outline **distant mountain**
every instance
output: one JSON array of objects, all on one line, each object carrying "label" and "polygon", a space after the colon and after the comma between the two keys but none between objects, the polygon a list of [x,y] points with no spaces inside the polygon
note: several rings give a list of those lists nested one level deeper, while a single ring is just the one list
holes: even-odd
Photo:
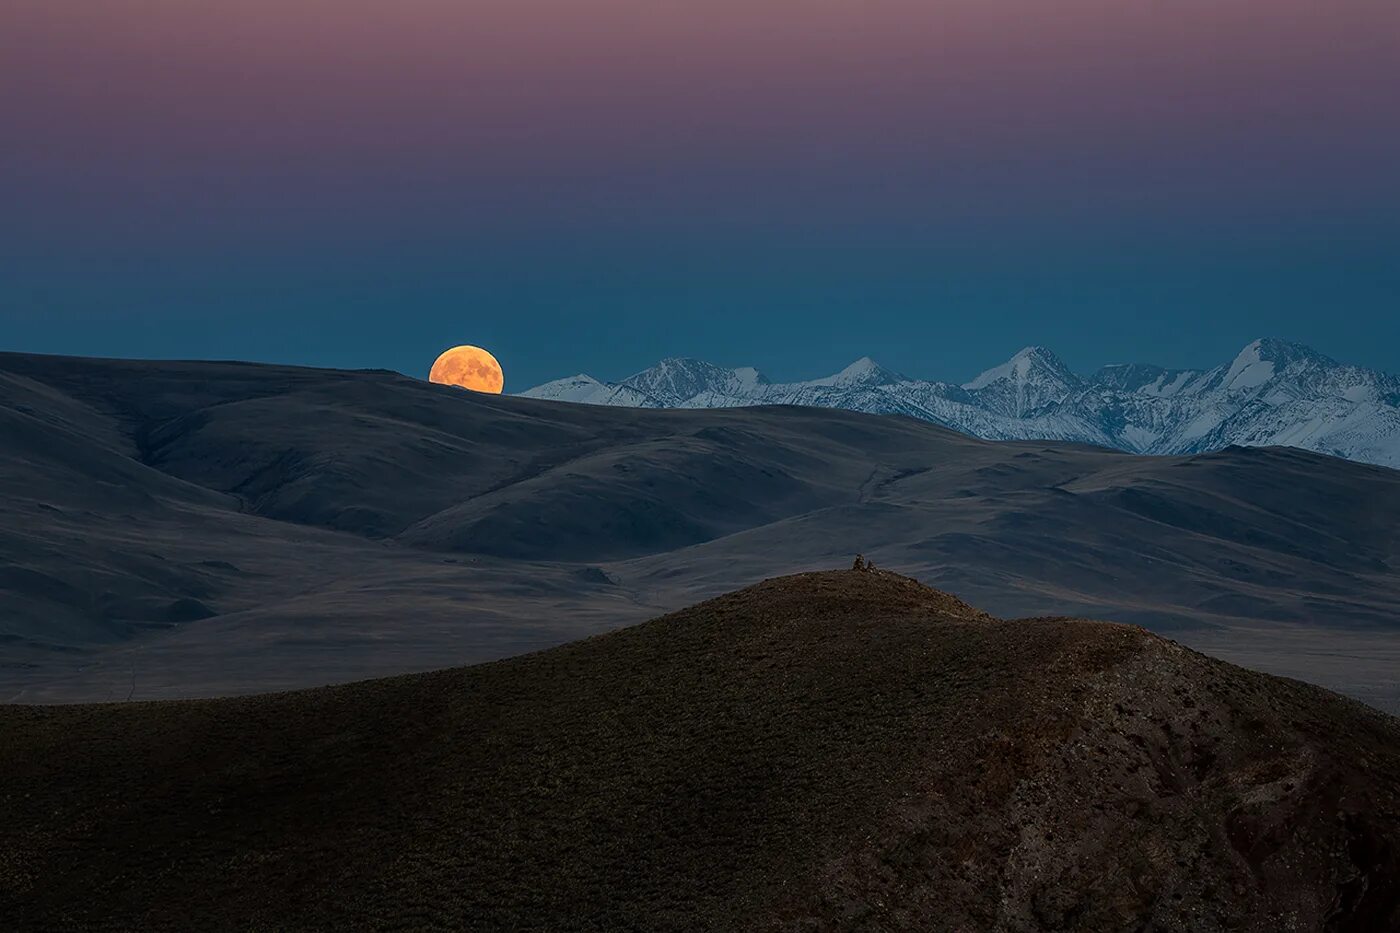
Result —
[{"label": "distant mountain", "polygon": [[529,397],[594,404],[660,408],[711,408],[777,404],[794,404],[917,417],[990,440],[1074,440],[1144,454],[1198,453],[1233,446],[1293,446],[1353,460],[1400,468],[1400,377],[1339,363],[1303,345],[1275,339],[1250,342],[1233,360],[1207,370],[1169,369],[1147,364],[1111,364],[1086,377],[1075,374],[1051,350],[1031,346],[961,386],[907,378],[864,357],[833,376],[795,383],[772,383],[754,368],[727,369],[697,360],[669,359],[615,384],[582,375],[551,382],[519,394]]}]

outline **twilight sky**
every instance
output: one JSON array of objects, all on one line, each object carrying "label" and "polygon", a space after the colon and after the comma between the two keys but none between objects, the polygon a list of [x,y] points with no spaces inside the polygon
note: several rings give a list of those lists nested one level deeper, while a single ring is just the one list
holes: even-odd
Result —
[{"label": "twilight sky", "polygon": [[692,355],[790,378],[825,374],[864,354],[911,375],[962,380],[1032,342],[1051,346],[1079,370],[1126,359],[1185,366],[1218,363],[1256,336],[1291,337],[1349,362],[1400,371],[1400,3],[1381,0],[379,0],[5,0],[0,14],[0,349],[120,356],[205,357],[393,368],[421,377],[445,345],[477,342],[501,358],[510,391],[579,371],[616,379],[668,355]]}]

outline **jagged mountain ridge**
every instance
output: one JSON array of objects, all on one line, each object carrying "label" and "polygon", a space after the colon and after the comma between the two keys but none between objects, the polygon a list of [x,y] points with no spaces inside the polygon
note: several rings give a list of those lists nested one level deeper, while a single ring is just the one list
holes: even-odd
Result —
[{"label": "jagged mountain ridge", "polygon": [[711,408],[790,404],[908,415],[996,441],[1041,439],[1082,442],[1145,454],[1201,453],[1231,446],[1290,446],[1400,469],[1400,377],[1340,363],[1303,345],[1276,339],[1252,341],[1231,361],[1206,370],[1169,369],[1147,364],[1111,364],[1086,377],[1074,373],[1048,348],[1029,347],[963,385],[909,378],[891,371],[865,356],[831,377],[776,384],[751,367],[728,369],[697,360],[671,358],[615,384],[582,374],[537,386],[519,394],[530,397],[591,404],[661,408]]}]

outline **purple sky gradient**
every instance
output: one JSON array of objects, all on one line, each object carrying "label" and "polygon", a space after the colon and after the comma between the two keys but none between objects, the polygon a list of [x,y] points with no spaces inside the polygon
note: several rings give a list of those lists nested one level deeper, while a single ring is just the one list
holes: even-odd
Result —
[{"label": "purple sky gradient", "polygon": [[7,214],[0,246],[12,261],[72,275],[114,263],[151,263],[151,275],[174,275],[230,257],[265,268],[368,256],[448,256],[486,244],[507,253],[550,252],[583,238],[697,244],[958,239],[1016,249],[1036,236],[1227,241],[1292,233],[1313,243],[1400,228],[1400,5],[1393,0],[724,0],[702,3],[647,0],[255,0],[191,3],[186,0],[9,0],[0,10],[0,196]]}]

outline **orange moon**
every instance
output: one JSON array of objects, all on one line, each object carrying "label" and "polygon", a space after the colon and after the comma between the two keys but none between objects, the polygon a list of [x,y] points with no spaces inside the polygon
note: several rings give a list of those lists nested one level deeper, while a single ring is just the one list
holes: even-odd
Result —
[{"label": "orange moon", "polygon": [[452,348],[442,353],[437,359],[430,370],[429,381],[437,384],[452,385],[480,392],[498,394],[503,391],[504,383],[503,371],[499,363],[491,353],[479,347],[464,345]]}]

